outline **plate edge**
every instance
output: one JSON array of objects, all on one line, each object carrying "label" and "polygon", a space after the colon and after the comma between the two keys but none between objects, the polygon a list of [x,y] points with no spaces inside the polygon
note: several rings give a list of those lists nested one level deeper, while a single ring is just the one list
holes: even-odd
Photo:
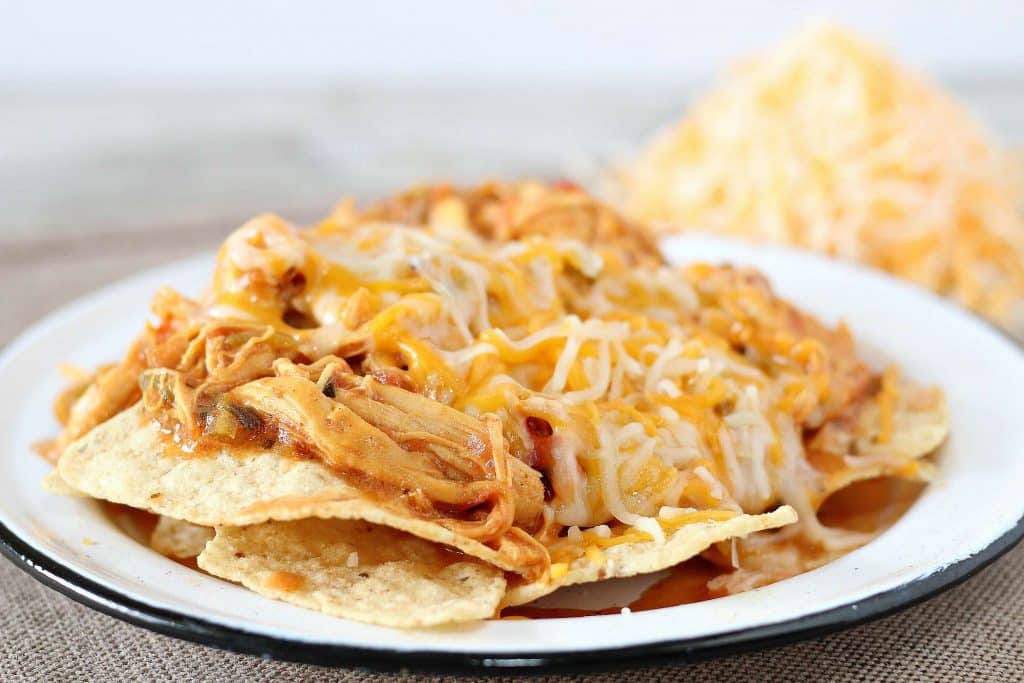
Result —
[{"label": "plate edge", "polygon": [[409,670],[469,674],[548,670],[570,672],[620,669],[689,663],[822,637],[885,617],[913,606],[957,586],[1011,550],[1024,538],[1024,516],[1014,525],[979,552],[883,592],[849,604],[785,621],[703,637],[660,641],[620,648],[519,654],[476,652],[401,651],[303,642],[256,633],[145,604],[78,574],[19,538],[7,526],[0,522],[0,553],[34,579],[85,606],[130,624],[172,637],[233,652],[286,661],[385,672]]}]

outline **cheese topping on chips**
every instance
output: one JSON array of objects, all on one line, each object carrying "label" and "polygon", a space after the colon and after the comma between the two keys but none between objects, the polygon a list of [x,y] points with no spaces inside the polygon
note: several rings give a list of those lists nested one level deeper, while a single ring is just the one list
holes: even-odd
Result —
[{"label": "cheese topping on chips", "polygon": [[[346,204],[318,226],[300,230],[273,216],[257,217],[231,235],[220,250],[209,293],[194,302],[166,289],[154,299],[154,319],[119,365],[103,369],[62,404],[67,428],[54,447],[67,484],[88,494],[140,505],[170,517],[195,507],[172,475],[162,475],[158,499],[110,488],[119,477],[103,476],[102,467],[133,467],[117,443],[157,448],[188,472],[193,460],[216,457],[220,474],[206,485],[211,498],[241,500],[234,478],[259,477],[257,463],[291,459],[327,468],[301,503],[251,502],[234,512],[193,514],[195,524],[245,525],[251,520],[292,520],[300,508],[326,519],[336,516],[387,524],[519,573],[507,605],[569,583],[661,569],[738,535],[789,524],[779,542],[799,542],[811,563],[867,540],[817,523],[816,510],[834,489],[880,473],[925,477],[927,467],[910,467],[945,436],[944,404],[938,392],[926,400],[892,370],[879,377],[857,358],[848,330],[828,327],[777,297],[758,272],[704,263],[681,268],[665,266],[644,233],[572,187],[490,186],[462,192],[446,187],[422,188],[361,212]],[[137,403],[148,425],[136,440],[94,434],[131,424],[122,419],[101,423]],[[353,544],[330,570],[351,580],[371,550]],[[200,567],[221,567],[234,579],[245,563],[227,566],[199,556]],[[281,562],[269,559],[257,571],[287,571]],[[133,461],[155,469],[166,466],[137,456]],[[293,592],[278,588],[270,592],[284,600]],[[769,559],[774,551],[768,542],[758,552]]]}]

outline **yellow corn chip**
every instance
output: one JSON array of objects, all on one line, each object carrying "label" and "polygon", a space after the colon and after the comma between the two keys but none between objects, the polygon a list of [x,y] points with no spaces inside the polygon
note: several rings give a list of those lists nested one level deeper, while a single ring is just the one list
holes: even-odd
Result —
[{"label": "yellow corn chip", "polygon": [[319,461],[294,459],[263,450],[223,452],[193,456],[165,452],[164,441],[155,422],[143,419],[139,405],[117,415],[67,447],[58,464],[59,476],[72,487],[94,497],[204,526],[243,526],[271,520],[292,520],[313,517],[365,520],[399,529],[435,542],[450,545],[470,555],[512,571],[519,569],[515,543],[502,543],[497,549],[460,535],[436,523],[394,513],[351,486]]},{"label": "yellow corn chip", "polygon": [[214,535],[213,529],[165,516],[161,516],[158,521],[150,538],[150,547],[161,554],[174,559],[187,559],[197,557]]},{"label": "yellow corn chip", "polygon": [[498,569],[403,532],[362,521],[307,519],[288,522],[271,522],[245,527],[221,527],[198,559],[199,566],[211,574],[240,583],[262,595],[337,616],[373,624],[409,628],[485,619],[493,615],[505,590],[506,580]]},{"label": "yellow corn chip", "polygon": [[797,514],[792,507],[784,506],[772,512],[759,515],[742,515],[723,521],[700,522],[683,526],[666,535],[665,542],[647,541],[622,543],[603,549],[602,562],[594,562],[591,556],[585,555],[568,564],[564,570],[553,565],[549,579],[510,587],[503,601],[503,606],[514,606],[531,602],[564,586],[655,572],[673,566],[693,557],[715,543],[759,531],[784,526],[797,521]]}]

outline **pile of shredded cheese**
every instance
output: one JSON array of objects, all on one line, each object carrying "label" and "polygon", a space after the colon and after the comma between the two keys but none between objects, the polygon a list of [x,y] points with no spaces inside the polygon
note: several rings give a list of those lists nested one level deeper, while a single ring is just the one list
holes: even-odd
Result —
[{"label": "pile of shredded cheese", "polygon": [[952,297],[1024,338],[1024,221],[1016,201],[1008,160],[997,152],[967,112],[927,80],[899,66],[872,45],[837,27],[820,23],[799,34],[773,52],[743,65],[732,77],[704,97],[678,126],[654,140],[636,161],[616,175],[614,192],[627,212],[665,231],[701,230],[794,244],[878,267]]}]

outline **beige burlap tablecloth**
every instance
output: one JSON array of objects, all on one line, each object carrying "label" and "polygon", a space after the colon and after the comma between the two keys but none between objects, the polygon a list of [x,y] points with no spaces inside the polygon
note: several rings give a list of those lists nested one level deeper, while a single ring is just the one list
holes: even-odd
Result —
[{"label": "beige burlap tablecloth", "polygon": [[[715,681],[843,681],[912,680],[937,681],[1024,681],[1024,549],[1022,545],[964,584],[932,600],[886,619],[812,641],[707,662],[584,676],[536,674],[542,680]],[[0,681],[122,680],[171,681],[207,680],[284,681],[317,680],[415,681],[445,680],[445,676],[377,674],[294,664],[229,653],[151,633],[86,608],[41,585],[5,560],[0,565]],[[25,241],[0,245],[0,344],[5,344],[33,320],[86,291],[134,271],[215,244],[220,232],[199,227],[135,235]]]}]

